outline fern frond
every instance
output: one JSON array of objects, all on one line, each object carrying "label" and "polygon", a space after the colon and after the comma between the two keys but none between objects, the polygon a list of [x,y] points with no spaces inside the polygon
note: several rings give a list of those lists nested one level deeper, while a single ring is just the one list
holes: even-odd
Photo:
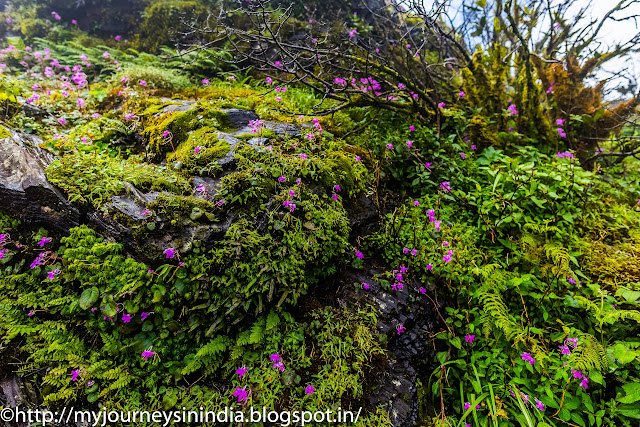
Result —
[{"label": "fern frond", "polygon": [[608,361],[605,348],[601,345],[595,337],[589,334],[583,333],[580,337],[580,342],[577,348],[573,350],[569,360],[569,364],[579,370],[590,370],[595,369],[602,372],[608,370]]},{"label": "fern frond", "polygon": [[493,292],[485,292],[480,294],[480,300],[483,305],[483,314],[481,318],[483,325],[483,330],[486,334],[486,325],[491,324],[503,331],[507,339],[511,341],[520,341],[525,335],[525,331],[515,322],[511,318],[508,307],[504,303],[500,294]]}]

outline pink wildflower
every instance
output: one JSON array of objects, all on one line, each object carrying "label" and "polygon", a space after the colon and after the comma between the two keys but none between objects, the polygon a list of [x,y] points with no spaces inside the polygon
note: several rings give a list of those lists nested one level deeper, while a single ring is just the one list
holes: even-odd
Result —
[{"label": "pink wildflower", "polygon": [[236,374],[239,376],[240,380],[244,374],[245,375],[247,372],[247,368],[244,366],[239,368],[236,370]]},{"label": "pink wildflower", "polygon": [[146,349],[148,350],[143,351],[141,355],[144,359],[145,360],[149,359],[148,358],[153,356],[157,354],[156,352],[151,351],[151,349]]},{"label": "pink wildflower", "polygon": [[247,401],[247,391],[243,388],[237,387],[236,391],[234,392],[233,396],[238,398],[238,403],[242,401]]}]

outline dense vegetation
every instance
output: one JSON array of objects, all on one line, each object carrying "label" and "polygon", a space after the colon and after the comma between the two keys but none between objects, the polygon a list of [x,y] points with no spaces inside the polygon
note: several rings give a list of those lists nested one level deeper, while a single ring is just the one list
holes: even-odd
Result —
[{"label": "dense vegetation", "polygon": [[[398,322],[389,336],[379,333],[372,289],[432,301],[440,328],[422,336],[433,350],[417,381],[420,425],[491,426],[634,426],[640,418],[640,164],[635,156],[637,96],[613,106],[602,101],[603,85],[591,87],[584,81],[606,58],[584,58],[574,49],[555,62],[544,61],[521,48],[507,60],[507,48],[498,42],[470,55],[464,66],[446,67],[424,85],[398,71],[441,62],[433,47],[425,43],[419,64],[402,56],[400,67],[379,64],[367,77],[345,64],[372,46],[394,59],[396,46],[363,45],[353,37],[380,36],[357,12],[340,40],[324,40],[348,48],[318,52],[354,74],[331,75],[332,89],[315,87],[325,76],[304,80],[285,64],[260,64],[248,71],[227,61],[240,54],[229,44],[192,36],[180,57],[165,26],[201,21],[211,6],[207,1],[142,2],[131,14],[141,25],[122,24],[122,36],[105,29],[114,16],[107,13],[94,23],[82,21],[77,8],[20,0],[3,14],[9,36],[2,52],[1,96],[4,127],[43,137],[42,147],[58,157],[46,170],[47,178],[84,212],[96,212],[126,224],[150,259],[136,259],[121,242],[109,242],[85,224],[61,234],[0,214],[0,371],[15,372],[36,388],[44,406],[165,409],[253,405],[282,410],[366,407],[358,425],[391,425],[388,408],[370,406],[368,396],[376,393],[375,372],[387,366],[387,348],[406,328]],[[216,241],[197,234],[161,248],[147,244],[162,224],[172,230],[218,228],[230,224]],[[158,194],[134,222],[113,208],[111,197],[131,193],[130,188]],[[231,108],[254,110],[259,117],[233,147],[222,135],[232,131],[229,114]],[[351,283],[348,292],[335,287],[345,271],[378,272],[369,283]],[[371,228],[354,220],[366,198],[379,214]],[[290,33],[304,27],[311,10],[294,7]],[[265,125],[269,121],[300,125],[300,134],[277,133]],[[236,160],[232,172],[220,161],[232,150]],[[503,25],[502,33],[522,38],[516,26]],[[196,183],[196,179],[217,179],[217,189]],[[523,22],[532,17],[516,6]],[[101,2],[86,1],[87,11]],[[492,6],[479,0],[477,10]],[[314,114],[321,101],[324,114]]]}]

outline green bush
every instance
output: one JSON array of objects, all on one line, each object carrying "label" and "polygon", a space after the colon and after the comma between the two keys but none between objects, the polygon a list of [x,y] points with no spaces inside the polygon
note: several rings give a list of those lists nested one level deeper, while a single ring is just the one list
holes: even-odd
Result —
[{"label": "green bush", "polygon": [[188,76],[178,70],[161,68],[153,65],[133,65],[126,67],[115,76],[115,80],[119,81],[124,77],[128,77],[133,85],[139,86],[139,82],[142,80],[146,82],[148,87],[157,89],[176,90],[182,89],[190,85],[190,81]]}]

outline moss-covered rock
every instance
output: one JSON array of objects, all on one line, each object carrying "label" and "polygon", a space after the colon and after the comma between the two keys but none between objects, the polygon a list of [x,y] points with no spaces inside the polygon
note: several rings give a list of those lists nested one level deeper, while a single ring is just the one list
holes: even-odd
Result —
[{"label": "moss-covered rock", "polygon": [[198,129],[205,128],[223,130],[231,130],[227,113],[217,109],[202,107],[198,107],[186,111],[162,113],[156,116],[150,117],[146,123],[143,132],[149,141],[149,151],[156,159],[160,159],[167,153],[175,150],[180,143],[187,140],[190,132]]},{"label": "moss-covered rock", "polygon": [[218,140],[218,133],[214,128],[208,127],[204,127],[191,133],[186,141],[181,143],[175,151],[167,156],[167,160],[174,163],[174,168],[179,169],[181,172],[193,175],[212,175],[221,168],[214,162],[227,154],[232,146],[225,140]]},{"label": "moss-covered rock", "polygon": [[215,221],[215,205],[208,201],[191,196],[183,196],[172,194],[160,194],[155,201],[149,204],[148,208],[157,214],[170,219],[173,225],[183,224],[188,221]]},{"label": "moss-covered rock", "polygon": [[191,193],[191,187],[186,179],[164,167],[146,164],[138,156],[133,156],[127,159],[115,158],[103,154],[95,153],[89,154],[75,151],[52,163],[46,170],[47,178],[53,183],[64,190],[68,195],[70,200],[87,203],[99,208],[124,189],[124,183],[129,182],[142,191],[153,190],[161,191],[165,190],[180,194]]}]

